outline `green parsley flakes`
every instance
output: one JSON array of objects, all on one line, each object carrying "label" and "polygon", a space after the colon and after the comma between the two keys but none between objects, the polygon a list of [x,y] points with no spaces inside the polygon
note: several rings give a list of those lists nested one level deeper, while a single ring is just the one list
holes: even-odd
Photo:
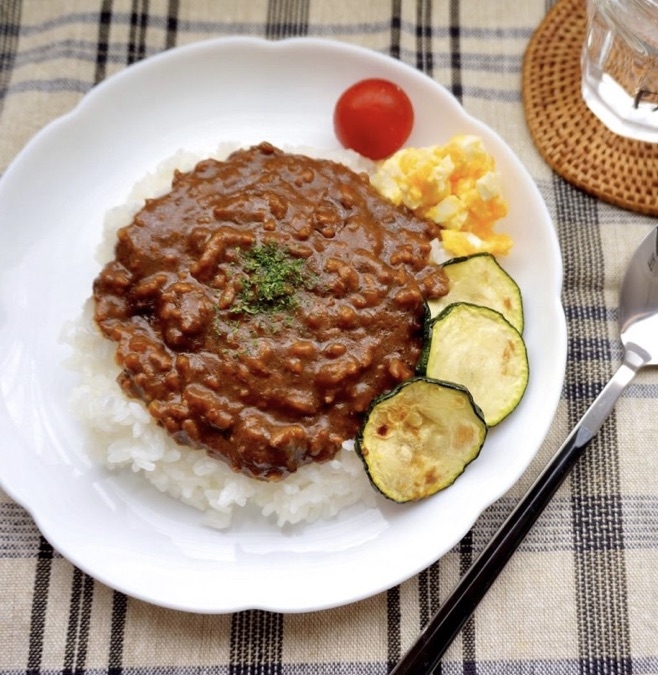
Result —
[{"label": "green parsley flakes", "polygon": [[246,314],[253,315],[289,311],[298,307],[298,301],[295,295],[296,291],[303,287],[307,287],[311,282],[311,277],[305,267],[305,259],[294,257],[286,247],[270,242],[242,251],[239,258],[239,264],[241,269],[240,288],[233,305],[229,311],[234,314]]}]

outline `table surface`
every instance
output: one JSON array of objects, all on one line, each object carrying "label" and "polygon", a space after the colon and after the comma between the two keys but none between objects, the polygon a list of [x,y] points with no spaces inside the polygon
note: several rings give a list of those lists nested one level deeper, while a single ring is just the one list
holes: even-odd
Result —
[{"label": "table surface", "polygon": [[[0,491],[0,674],[99,672],[126,673],[242,673],[387,674],[449,592],[456,577],[464,571],[558,447],[619,363],[621,353],[616,324],[618,289],[628,255],[655,223],[651,219],[612,207],[576,189],[549,169],[532,143],[523,115],[521,80],[523,54],[531,36],[553,3],[548,0],[426,0],[362,1],[333,0],[2,0],[0,7],[0,172],[5,169],[38,130],[73,108],[93,86],[136,61],[174,47],[214,37],[249,35],[273,40],[293,36],[315,36],[359,45],[396,57],[422,71],[453,92],[468,111],[497,131],[520,157],[542,193],[555,224],[564,260],[563,302],[568,322],[568,363],[558,412],[538,455],[516,486],[484,513],[464,539],[430,568],[382,594],[344,607],[317,612],[287,615],[254,610],[222,615],[196,615],[156,607],[115,592],[75,568],[45,541],[25,510]],[[647,368],[632,383],[583,458],[443,658],[440,673],[658,673],[658,415],[658,372]],[[658,200],[658,179],[654,178],[653,197]]]}]

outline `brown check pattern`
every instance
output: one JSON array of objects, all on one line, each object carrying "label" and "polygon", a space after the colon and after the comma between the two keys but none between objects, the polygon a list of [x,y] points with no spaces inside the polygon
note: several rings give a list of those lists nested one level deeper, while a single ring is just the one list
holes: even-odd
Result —
[{"label": "brown check pattern", "polygon": [[[135,62],[172,47],[214,37],[245,34],[275,40],[293,36],[324,37],[364,46],[407,62],[450,89],[467,110],[500,133],[533,174],[555,221],[563,252],[565,271],[563,298],[569,328],[569,354],[564,390],[558,413],[539,455],[521,480],[505,497],[488,509],[456,548],[428,569],[390,591],[346,607],[314,613],[286,615],[255,610],[217,616],[187,614],[151,606],[103,586],[67,562],[44,539],[25,510],[0,491],[0,675],[75,673],[220,675],[385,675],[402,655],[613,372],[621,356],[616,327],[617,294],[626,259],[653,224],[650,219],[610,207],[582,193],[551,172],[532,145],[523,117],[520,91],[522,59],[528,40],[552,3],[545,0],[139,0],[0,0],[0,173],[38,130],[73,107],[93,86]],[[437,673],[451,674],[651,675],[658,670],[658,373],[649,371],[637,377],[581,461],[446,655]],[[11,438],[3,438],[3,451],[11,447]]]}]

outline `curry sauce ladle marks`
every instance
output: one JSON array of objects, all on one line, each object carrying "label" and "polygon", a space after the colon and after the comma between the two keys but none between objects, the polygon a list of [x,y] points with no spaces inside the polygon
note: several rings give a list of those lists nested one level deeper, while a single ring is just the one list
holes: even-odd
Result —
[{"label": "curry sauce ladle marks", "polygon": [[574,428],[558,451],[433,617],[418,638],[389,675],[424,675],[433,671],[442,656],[511,557],[575,464],[585,448],[599,430],[624,390],[641,368],[648,365],[658,365],[658,227],[655,227],[644,239],[632,257],[624,277],[620,294],[619,313],[619,329],[624,351],[623,361],[613,376]]}]

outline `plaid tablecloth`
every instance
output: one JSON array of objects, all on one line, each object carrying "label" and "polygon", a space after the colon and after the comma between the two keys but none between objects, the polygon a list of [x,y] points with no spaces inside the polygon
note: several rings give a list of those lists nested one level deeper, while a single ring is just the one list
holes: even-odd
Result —
[{"label": "plaid tablecloth", "polygon": [[[531,36],[552,4],[549,0],[360,0],[22,0],[0,0],[0,171],[4,170],[35,132],[70,109],[96,84],[132,63],[172,47],[218,36],[251,35],[274,40],[290,36],[317,36],[357,44],[396,57],[433,77],[457,95],[467,110],[493,128],[510,144],[534,177],[554,218],[563,252],[565,274],[563,296],[569,332],[567,376],[557,416],[535,461],[514,489],[485,512],[465,538],[441,560],[403,584],[373,598],[340,608],[312,613],[286,615],[254,610],[227,615],[196,615],[158,608],[112,591],[72,566],[43,538],[24,509],[0,492],[0,673],[186,673],[385,674],[393,666],[556,449],[620,362],[621,350],[617,337],[616,308],[620,280],[630,253],[654,224],[650,219],[611,207],[581,192],[550,171],[531,142],[524,119],[520,89],[523,53]],[[649,369],[634,381],[592,445],[444,658],[440,673],[658,674],[658,373]]]}]

